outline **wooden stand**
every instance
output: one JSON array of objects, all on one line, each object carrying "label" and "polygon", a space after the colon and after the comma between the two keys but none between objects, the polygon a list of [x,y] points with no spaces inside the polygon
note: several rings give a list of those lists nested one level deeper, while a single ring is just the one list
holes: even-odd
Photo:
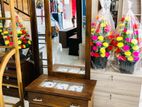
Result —
[{"label": "wooden stand", "polygon": [[[6,66],[10,58],[14,55],[15,55],[15,59],[17,74],[17,85],[11,85],[11,87],[17,87],[19,92],[20,101],[16,104],[14,105],[16,106],[20,106],[24,107],[23,89],[22,80],[21,70],[20,59],[19,52],[18,41],[16,29],[15,11],[14,10],[14,1],[12,0],[10,0],[10,8],[11,18],[7,18],[1,17],[0,20],[11,20],[12,22],[13,39],[14,45],[11,50],[12,51],[10,51],[6,54],[5,54],[3,59],[2,60],[0,64],[0,107],[4,107],[3,91],[2,89],[3,83],[3,77]],[[10,47],[0,47],[1,48],[12,48]],[[8,103],[6,104],[12,105],[14,104]],[[8,86],[10,84],[4,84]]]}]

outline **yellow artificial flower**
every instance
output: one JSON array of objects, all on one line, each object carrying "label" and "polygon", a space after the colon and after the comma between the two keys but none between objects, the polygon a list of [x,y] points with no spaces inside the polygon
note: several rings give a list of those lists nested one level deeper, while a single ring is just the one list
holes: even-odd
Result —
[{"label": "yellow artificial flower", "polygon": [[8,36],[3,36],[4,39],[8,38],[6,37]]},{"label": "yellow artificial flower", "polygon": [[135,44],[134,45],[138,44],[138,43],[137,39],[132,39],[131,43]]},{"label": "yellow artificial flower", "polygon": [[120,23],[119,26],[120,27],[122,27],[126,25],[124,23]]},{"label": "yellow artificial flower", "polygon": [[131,30],[127,30],[126,34],[129,35],[127,34],[132,34],[132,31]]},{"label": "yellow artificial flower", "polygon": [[123,37],[117,37],[117,41],[122,41],[123,39]]},{"label": "yellow artificial flower", "polygon": [[106,56],[105,53],[100,55],[102,56],[101,57],[105,58],[104,57]]},{"label": "yellow artificial flower", "polygon": [[100,51],[101,53],[105,53],[106,52],[105,48],[101,48]]},{"label": "yellow artificial flower", "polygon": [[95,29],[93,27],[91,30],[92,35],[93,34],[95,33]]},{"label": "yellow artificial flower", "polygon": [[8,34],[8,31],[4,31],[3,34]]},{"label": "yellow artificial flower", "polygon": [[138,46],[134,46],[132,47],[134,51],[136,51],[140,48]]},{"label": "yellow artificial flower", "polygon": [[119,29],[118,31],[120,34],[123,30],[124,29]]},{"label": "yellow artificial flower", "polygon": [[99,36],[98,39],[100,41],[104,41],[104,37],[103,36]]},{"label": "yellow artificial flower", "polygon": [[127,56],[131,56],[132,53],[130,51],[126,51],[128,52],[125,52],[126,57]]},{"label": "yellow artificial flower", "polygon": [[32,41],[28,40],[28,44],[31,44],[31,42]]},{"label": "yellow artificial flower", "polygon": [[122,48],[124,45],[124,43],[120,42],[116,45],[120,48]]},{"label": "yellow artificial flower", "polygon": [[125,21],[130,21],[131,20],[130,16],[126,16],[128,17],[125,17]]},{"label": "yellow artificial flower", "polygon": [[5,45],[7,45],[11,42],[8,40],[7,40],[5,41]]},{"label": "yellow artificial flower", "polygon": [[105,27],[106,25],[106,23],[101,23],[101,27]]},{"label": "yellow artificial flower", "polygon": [[25,44],[24,46],[23,44],[23,48],[26,48]]},{"label": "yellow artificial flower", "polygon": [[134,61],[134,59],[131,55],[129,58],[128,56],[128,61],[132,61],[130,62]]},{"label": "yellow artificial flower", "polygon": [[103,45],[104,47],[108,47],[110,45],[106,42],[104,42]]},{"label": "yellow artificial flower", "polygon": [[22,32],[20,31],[18,31],[17,34],[22,34]]},{"label": "yellow artificial flower", "polygon": [[21,46],[18,46],[19,49],[21,49]]},{"label": "yellow artificial flower", "polygon": [[18,43],[19,45],[23,43],[22,42],[21,40],[18,40]]}]

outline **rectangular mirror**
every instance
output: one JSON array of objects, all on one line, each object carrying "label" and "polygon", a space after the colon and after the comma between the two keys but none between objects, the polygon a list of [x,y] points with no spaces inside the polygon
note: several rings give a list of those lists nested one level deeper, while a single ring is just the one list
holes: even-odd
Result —
[{"label": "rectangular mirror", "polygon": [[[50,5],[50,7],[46,6],[44,11],[50,11],[50,14],[49,14],[45,12],[46,32],[47,47],[48,59],[48,68],[49,74],[53,74],[54,75],[58,74],[72,75],[72,74],[77,76],[78,75],[81,77],[85,77],[86,73],[86,54],[86,44],[90,43],[88,42],[90,38],[88,36],[88,41],[86,38],[86,0],[50,0],[50,2],[44,1],[45,5],[51,4]],[[91,10],[90,10],[88,15],[90,15],[90,26],[91,24]],[[88,34],[91,30],[88,29]],[[91,62],[88,59],[89,63]],[[90,69],[88,66],[88,70]],[[89,55],[87,55],[87,56],[91,56]],[[88,53],[89,54],[89,50]]]}]

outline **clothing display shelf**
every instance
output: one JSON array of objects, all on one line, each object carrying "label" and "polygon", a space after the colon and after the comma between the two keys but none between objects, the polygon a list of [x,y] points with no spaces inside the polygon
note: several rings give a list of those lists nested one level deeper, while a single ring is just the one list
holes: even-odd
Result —
[{"label": "clothing display shelf", "polygon": [[[10,18],[0,17],[0,20],[11,20],[12,24],[13,39],[14,45],[10,47],[8,46],[0,46],[0,48],[3,48],[7,50],[11,50],[7,52],[0,55],[3,55],[3,57],[0,64],[0,107],[5,107],[5,104],[11,105],[14,106],[19,106],[24,107],[23,93],[22,82],[21,68],[20,61],[19,48],[17,42],[18,44],[18,41],[16,29],[16,24],[15,15],[14,4],[13,0],[10,0],[9,3],[11,16]],[[9,62],[10,58],[14,55],[15,57],[16,68],[17,74],[17,84],[19,85],[3,84],[3,78],[4,72],[8,62]],[[15,104],[9,103],[4,103],[3,92],[2,87],[4,86],[8,86],[16,88],[19,90],[19,95],[20,99],[19,102],[18,102]]]}]

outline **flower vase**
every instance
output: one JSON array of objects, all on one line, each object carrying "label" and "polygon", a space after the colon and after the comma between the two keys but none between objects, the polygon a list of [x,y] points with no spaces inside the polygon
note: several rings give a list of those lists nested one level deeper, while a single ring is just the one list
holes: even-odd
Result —
[{"label": "flower vase", "polygon": [[102,69],[106,68],[107,62],[107,57],[102,58],[104,57],[92,57],[91,59],[91,63],[92,67],[98,69]]},{"label": "flower vase", "polygon": [[119,69],[121,73],[132,74],[134,73],[135,66],[135,62],[125,61],[119,60]]}]

